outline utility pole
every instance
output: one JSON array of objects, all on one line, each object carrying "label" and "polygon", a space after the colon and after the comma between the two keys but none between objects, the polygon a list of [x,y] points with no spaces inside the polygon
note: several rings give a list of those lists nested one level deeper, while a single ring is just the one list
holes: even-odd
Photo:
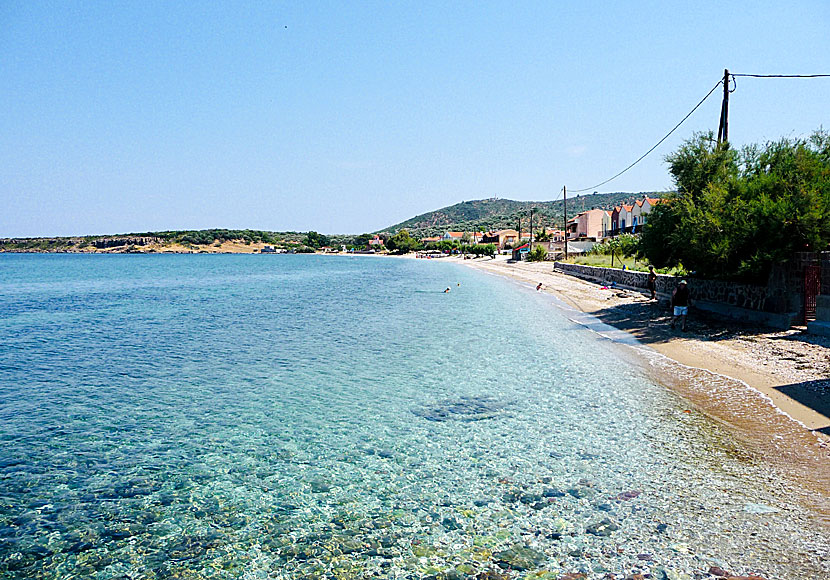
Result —
[{"label": "utility pole", "polygon": [[728,115],[729,93],[729,77],[730,77],[728,69],[724,69],[724,77],[722,82],[723,86],[723,96],[721,114],[718,132],[718,136],[717,140],[718,144],[728,141]]},{"label": "utility pole", "polygon": [[529,228],[530,228],[529,250],[529,251],[532,250],[533,236],[533,215],[534,209],[532,206],[530,209],[530,224]]},{"label": "utility pole", "polygon": [[521,222],[522,224],[521,214],[518,214],[518,225],[516,242],[515,247],[519,247],[521,240]]},{"label": "utility pole", "polygon": [[568,260],[568,247],[567,208],[567,197],[566,186],[563,186],[563,197],[564,219],[564,245],[565,259]]}]

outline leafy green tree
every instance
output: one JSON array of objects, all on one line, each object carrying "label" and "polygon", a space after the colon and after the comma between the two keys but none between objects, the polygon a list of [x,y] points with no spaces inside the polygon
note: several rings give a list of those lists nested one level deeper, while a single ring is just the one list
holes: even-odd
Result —
[{"label": "leafy green tree", "polygon": [[400,231],[390,238],[385,244],[388,249],[398,254],[404,254],[418,249],[422,246],[419,241],[411,237],[407,230],[400,230]]},{"label": "leafy green tree", "polygon": [[369,233],[366,233],[355,236],[353,240],[353,245],[356,247],[364,247],[368,246],[368,242],[372,237]]},{"label": "leafy green tree", "polygon": [[667,158],[678,192],[654,208],[643,230],[638,251],[658,268],[680,265],[705,277],[764,282],[773,264],[789,259],[794,252],[807,249],[824,250],[830,242],[830,136],[821,130],[808,139],[787,139],[746,147],[737,153],[710,140],[711,135],[697,135]]},{"label": "leafy green tree", "polygon": [[328,237],[315,231],[309,231],[305,238],[304,243],[311,248],[318,249],[323,246],[329,246],[329,241]]}]

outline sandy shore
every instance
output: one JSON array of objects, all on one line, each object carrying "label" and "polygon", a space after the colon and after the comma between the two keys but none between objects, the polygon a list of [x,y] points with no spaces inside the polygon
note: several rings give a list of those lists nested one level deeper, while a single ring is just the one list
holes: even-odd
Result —
[{"label": "sandy shore", "polygon": [[541,282],[545,291],[553,294],[573,309],[575,321],[597,320],[636,338],[638,346],[630,347],[638,358],[646,362],[659,380],[691,402],[696,408],[735,430],[741,440],[749,442],[758,455],[795,475],[814,494],[808,501],[821,513],[825,523],[830,523],[830,340],[814,337],[798,329],[783,332],[752,328],[689,316],[688,333],[670,329],[669,305],[650,301],[644,292],[608,289],[553,270],[551,263],[510,263],[501,259],[458,260],[462,264],[535,286]]}]

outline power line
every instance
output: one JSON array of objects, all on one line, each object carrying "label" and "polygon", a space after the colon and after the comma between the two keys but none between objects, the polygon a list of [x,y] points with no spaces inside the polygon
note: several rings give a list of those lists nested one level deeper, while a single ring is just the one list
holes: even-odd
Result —
[{"label": "power line", "polygon": [[742,77],[765,78],[815,78],[830,77],[830,74],[822,74],[800,75],[774,75],[748,74],[730,73],[730,76],[735,77]]},{"label": "power line", "polygon": [[720,79],[705,96],[695,106],[691,111],[687,114],[659,141],[639,158],[617,174],[593,186],[581,189],[571,190],[572,193],[578,193],[592,190],[606,184],[627,172],[641,161],[652,152],[661,144],[707,100],[717,88],[724,82]]}]

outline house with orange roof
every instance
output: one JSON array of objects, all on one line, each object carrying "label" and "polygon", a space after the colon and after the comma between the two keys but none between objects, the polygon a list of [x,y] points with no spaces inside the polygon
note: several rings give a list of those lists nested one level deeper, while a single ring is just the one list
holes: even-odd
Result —
[{"label": "house with orange roof", "polygon": [[642,218],[640,223],[645,224],[647,220],[647,216],[656,205],[664,201],[660,198],[651,198],[644,195],[641,207],[642,207],[641,212]]},{"label": "house with orange roof", "polygon": [[569,239],[592,239],[596,241],[600,240],[606,236],[610,227],[610,215],[606,210],[598,209],[592,209],[578,214],[568,222],[567,232],[568,230]]},{"label": "house with orange roof", "polygon": [[644,195],[642,199],[636,201],[632,204],[625,204],[615,207],[610,215],[610,235],[616,235],[622,233],[635,233],[646,223],[648,214],[650,213],[654,206],[662,202],[661,198],[651,198]]},{"label": "house with orange roof", "polygon": [[518,239],[519,234],[517,230],[509,229],[506,229],[493,232],[488,232],[482,236],[481,243],[494,243],[500,250],[504,248],[506,244],[516,245],[519,240]]}]

